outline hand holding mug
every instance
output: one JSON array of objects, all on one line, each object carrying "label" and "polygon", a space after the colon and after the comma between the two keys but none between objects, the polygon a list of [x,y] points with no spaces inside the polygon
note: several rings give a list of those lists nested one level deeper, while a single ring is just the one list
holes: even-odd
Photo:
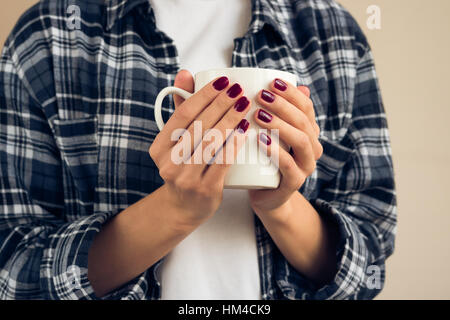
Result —
[{"label": "hand holding mug", "polygon": [[315,119],[315,114],[312,100],[310,98],[310,90],[305,86],[296,87],[279,79],[274,79],[271,84],[269,90],[261,90],[256,101],[267,110],[260,109],[255,112],[254,117],[256,122],[260,127],[270,129],[278,129],[280,140],[291,146],[291,152],[286,151],[273,141],[268,134],[259,134],[259,144],[266,149],[268,154],[272,154],[275,148],[282,177],[279,188],[272,190],[249,190],[251,204],[257,214],[273,210],[281,206],[290,198],[293,193],[298,191],[308,177],[312,174],[316,167],[316,161],[321,157],[323,150],[322,146],[318,140],[320,129]]},{"label": "hand holding mug", "polygon": [[[159,168],[159,172],[165,183],[166,199],[179,209],[181,224],[200,224],[212,215],[217,209],[221,203],[225,176],[231,164],[226,161],[215,161],[215,159],[223,159],[230,148],[237,151],[244,145],[249,122],[244,119],[250,108],[250,101],[244,96],[242,87],[236,83],[232,84],[227,77],[218,77],[207,84],[194,94],[188,94],[180,90],[181,94],[187,99],[182,102],[179,98],[175,99],[176,107],[173,114],[156,137],[149,151],[151,157]],[[223,141],[208,138],[208,132],[218,132],[224,137]],[[200,123],[202,131],[200,135],[194,133],[195,123]],[[188,77],[192,80],[189,73],[182,71],[177,77]],[[183,150],[183,161],[177,158]],[[178,138],[176,132],[182,132]],[[236,157],[238,152],[232,152]]]},{"label": "hand holding mug", "polygon": [[[239,83],[245,91],[248,99],[253,102],[249,113],[246,118],[252,128],[247,134],[247,139],[245,144],[240,151],[235,161],[229,169],[225,177],[224,184],[224,188],[231,189],[273,189],[278,188],[280,181],[280,172],[276,161],[272,161],[267,154],[258,147],[258,134],[260,129],[265,130],[258,125],[254,120],[252,115],[257,108],[258,103],[256,99],[259,91],[263,88],[267,88],[274,78],[280,78],[292,84],[296,84],[296,75],[288,72],[278,70],[261,68],[224,68],[201,71],[195,74],[194,88],[194,92],[198,92],[212,80],[224,75],[233,83]],[[160,92],[155,102],[155,119],[159,129],[162,130],[165,125],[162,118],[161,110],[164,97],[169,94],[176,94],[181,96],[186,99],[190,97],[192,93],[177,87],[167,87]],[[280,145],[287,150],[288,146],[281,140]],[[209,121],[206,116],[202,121]]]}]

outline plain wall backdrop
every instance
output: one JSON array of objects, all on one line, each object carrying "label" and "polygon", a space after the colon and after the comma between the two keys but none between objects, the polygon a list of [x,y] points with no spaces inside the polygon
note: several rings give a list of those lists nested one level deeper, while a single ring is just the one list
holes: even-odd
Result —
[{"label": "plain wall backdrop", "polygon": [[[387,278],[384,290],[377,299],[450,299],[450,219],[448,202],[450,189],[450,123],[450,105],[448,96],[450,92],[450,36],[450,21],[447,16],[450,11],[450,0],[339,0],[353,14],[366,34],[373,49],[391,135],[398,197],[398,229],[395,254],[387,261]],[[0,48],[21,14],[37,0],[3,0],[0,15]],[[369,17],[365,10],[371,5],[377,5],[381,10],[381,30],[370,30],[366,23]]]}]

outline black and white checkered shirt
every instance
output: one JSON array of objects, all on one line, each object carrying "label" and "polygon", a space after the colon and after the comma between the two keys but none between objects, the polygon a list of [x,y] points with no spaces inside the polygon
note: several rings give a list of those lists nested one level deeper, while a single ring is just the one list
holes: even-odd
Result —
[{"label": "black and white checkered shirt", "polygon": [[[97,299],[87,277],[88,251],[94,236],[107,220],[163,185],[157,168],[147,152],[158,131],[153,110],[156,95],[161,89],[172,84],[179,67],[176,47],[164,33],[156,28],[153,12],[147,0],[43,0],[22,16],[5,44],[0,61],[0,299]],[[245,36],[236,40],[232,58],[232,66],[270,68],[296,73],[298,84],[309,86],[321,132],[320,140],[324,148],[324,154],[300,191],[326,219],[331,219],[339,225],[338,270],[334,280],[322,287],[317,287],[290,265],[277,248],[256,215],[255,219],[262,299],[366,299],[374,297],[383,287],[386,258],[393,253],[396,224],[396,197],[389,134],[371,51],[364,35],[348,12],[332,0],[253,0],[251,24]],[[155,265],[139,276],[109,295],[104,299],[159,299],[161,288],[155,276]],[[69,19],[68,7],[76,4],[80,10],[79,27]],[[174,109],[169,98],[164,105],[166,121]]]}]

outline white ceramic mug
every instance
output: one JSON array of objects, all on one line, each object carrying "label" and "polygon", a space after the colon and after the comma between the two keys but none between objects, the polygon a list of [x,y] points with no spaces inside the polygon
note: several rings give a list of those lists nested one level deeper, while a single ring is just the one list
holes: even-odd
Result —
[{"label": "white ceramic mug", "polygon": [[[230,84],[235,83],[239,83],[244,90],[244,94],[252,103],[251,108],[246,117],[250,124],[247,140],[245,144],[238,153],[236,161],[231,166],[225,178],[224,187],[228,189],[273,189],[278,187],[280,182],[280,174],[277,164],[270,160],[265,152],[261,152],[261,148],[258,147],[258,136],[261,129],[253,119],[254,111],[262,107],[257,105],[256,98],[261,89],[267,89],[272,81],[277,78],[281,79],[296,86],[296,76],[291,73],[272,69],[252,68],[222,68],[202,71],[194,75],[195,87],[194,92],[198,92],[203,87],[216,78],[223,76],[228,77]],[[160,131],[164,126],[164,122],[162,118],[161,110],[163,99],[170,94],[177,94],[187,100],[192,94],[179,88],[173,87],[167,87],[159,93],[155,102],[154,110],[155,118],[157,125]],[[288,147],[281,141],[277,141],[286,151]]]}]

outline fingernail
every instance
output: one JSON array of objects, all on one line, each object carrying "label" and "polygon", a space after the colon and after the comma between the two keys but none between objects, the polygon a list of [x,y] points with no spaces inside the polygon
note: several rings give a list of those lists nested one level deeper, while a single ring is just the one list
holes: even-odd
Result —
[{"label": "fingernail", "polygon": [[271,139],[268,135],[264,133],[260,133],[259,137],[260,141],[267,145],[270,145],[271,143]]},{"label": "fingernail", "polygon": [[245,133],[249,127],[250,124],[249,123],[246,119],[242,119],[236,128],[240,133]]},{"label": "fingernail", "polygon": [[213,87],[218,91],[220,91],[227,87],[229,83],[229,79],[227,77],[223,76],[218,79],[213,83]]},{"label": "fingernail", "polygon": [[273,116],[267,112],[266,113],[263,109],[259,109],[258,114],[258,118],[262,121],[266,123],[268,123],[272,121]]},{"label": "fingernail", "polygon": [[238,96],[242,91],[242,89],[240,85],[236,83],[228,89],[227,93],[230,98],[234,98]]},{"label": "fingernail", "polygon": [[287,84],[283,81],[282,80],[277,78],[278,79],[275,79],[274,83],[274,87],[279,90],[281,91],[285,91],[287,88]]},{"label": "fingernail", "polygon": [[234,107],[236,111],[240,112],[244,111],[249,104],[251,102],[244,96],[240,98],[239,98]]},{"label": "fingernail", "polygon": [[275,100],[275,96],[270,92],[266,90],[262,90],[261,94],[261,98],[265,101],[271,103]]}]

